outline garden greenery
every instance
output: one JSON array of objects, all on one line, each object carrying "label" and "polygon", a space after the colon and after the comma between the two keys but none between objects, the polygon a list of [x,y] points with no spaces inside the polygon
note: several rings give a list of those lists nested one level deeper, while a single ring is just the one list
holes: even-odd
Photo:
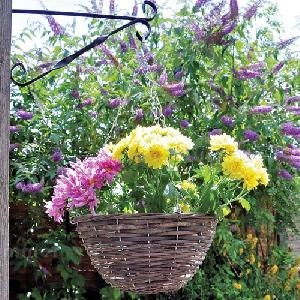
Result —
[{"label": "garden greenery", "polygon": [[[152,23],[153,31],[148,40],[142,44],[134,38],[132,29],[121,33],[73,62],[68,68],[54,72],[28,88],[12,87],[11,98],[10,193],[11,215],[15,206],[28,205],[27,219],[11,225],[11,264],[15,271],[29,269],[33,272],[36,286],[29,290],[20,290],[19,299],[87,299],[87,290],[83,277],[71,268],[80,262],[82,250],[73,244],[74,234],[62,225],[47,225],[50,221],[45,212],[45,204],[50,215],[67,224],[68,215],[62,213],[65,207],[78,207],[70,214],[86,213],[96,207],[97,213],[133,213],[139,211],[187,211],[216,213],[221,219],[211,248],[203,265],[190,283],[173,299],[296,299],[300,296],[299,261],[292,256],[285,243],[287,230],[297,230],[294,221],[298,213],[300,182],[298,172],[300,166],[299,87],[299,61],[296,53],[288,49],[297,38],[281,39],[276,7],[261,1],[250,1],[247,7],[241,8],[236,0],[224,1],[198,0],[185,2],[174,18],[164,18],[162,13]],[[62,26],[51,17],[47,17],[50,27],[35,22],[13,40],[12,60],[25,62],[29,66],[36,66],[28,72],[33,76],[48,69],[55,61],[85,45],[89,41],[115,27],[117,21],[104,22],[97,20],[88,21],[89,33],[79,37],[74,26]],[[88,198],[76,195],[76,186],[71,183],[81,171],[86,184],[93,184]],[[51,276],[44,256],[49,253],[57,255],[55,269],[63,279],[58,283],[48,283]],[[106,288],[100,291],[103,299],[143,299],[143,296],[125,294],[113,289]],[[135,147],[146,141],[136,138],[141,130],[151,136],[156,127],[159,135],[149,139],[144,147]],[[40,39],[45,42],[25,52],[21,46]],[[91,6],[83,9],[102,12],[102,2],[91,1]],[[34,249],[34,255],[28,256],[28,252],[19,252],[21,248]],[[25,221],[29,229],[19,234]],[[139,5],[135,5],[132,14],[138,14]],[[111,13],[115,10],[114,1],[110,1]],[[64,188],[59,191],[54,188],[60,185]],[[49,203],[56,203],[56,210]],[[24,76],[16,71],[16,76]]]}]

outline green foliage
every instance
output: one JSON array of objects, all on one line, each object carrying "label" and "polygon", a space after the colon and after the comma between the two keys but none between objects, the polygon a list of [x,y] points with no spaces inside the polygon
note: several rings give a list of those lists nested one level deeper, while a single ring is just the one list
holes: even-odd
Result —
[{"label": "green foliage", "polygon": [[[183,299],[262,299],[266,294],[281,299],[298,299],[300,284],[294,268],[299,267],[283,244],[277,247],[273,237],[278,233],[285,234],[287,229],[297,230],[293,221],[299,210],[300,179],[296,169],[287,161],[276,161],[276,153],[291,144],[297,147],[297,139],[282,134],[281,127],[284,122],[291,122],[299,127],[299,116],[287,111],[286,98],[299,94],[299,61],[291,51],[278,49],[275,38],[280,31],[274,7],[261,8],[256,18],[261,20],[261,27],[253,31],[253,20],[247,21],[241,17],[234,30],[225,37],[224,44],[211,43],[203,39],[197,40],[191,25],[192,20],[205,29],[208,21],[202,17],[208,15],[210,7],[197,11],[186,5],[174,18],[164,19],[161,15],[154,21],[153,32],[144,45],[153,56],[149,57],[137,41],[138,49],[131,49],[127,30],[105,44],[113,56],[109,57],[99,48],[92,50],[65,69],[54,72],[28,89],[12,86],[11,99],[11,125],[22,125],[21,131],[11,134],[11,143],[19,143],[20,147],[10,153],[10,200],[12,204],[26,203],[30,209],[26,233],[22,228],[24,220],[11,224],[11,262],[12,270],[32,269],[37,283],[39,278],[44,283],[19,295],[19,299],[84,299],[85,286],[83,278],[72,267],[80,262],[81,252],[77,246],[73,244],[74,236],[60,227],[49,227],[44,206],[51,198],[58,171],[76,159],[96,154],[101,147],[109,142],[117,142],[137,126],[136,109],[143,109],[144,117],[138,123],[144,126],[158,124],[180,128],[180,120],[188,120],[190,124],[187,128],[181,128],[182,133],[194,141],[195,147],[179,168],[184,179],[193,178],[201,192],[198,199],[192,192],[179,191],[175,179],[173,184],[162,175],[157,186],[147,190],[144,176],[135,169],[122,172],[120,179],[126,184],[114,190],[104,189],[98,209],[103,211],[132,213],[144,205],[141,199],[153,196],[157,192],[164,196],[167,204],[172,203],[181,195],[194,207],[203,212],[216,210],[221,218],[213,244],[202,267],[185,289],[177,295]],[[257,188],[246,196],[233,193],[234,185],[228,187],[228,182],[219,182],[220,169],[212,167],[214,159],[209,153],[209,132],[217,128],[234,137],[242,150],[252,153],[262,153],[263,159],[270,175],[270,182],[267,188]],[[82,37],[74,33],[55,36],[41,24],[36,24],[25,29],[19,38],[14,39],[12,57],[13,62],[20,60],[31,66],[53,62],[76,50],[114,26],[114,21],[108,24],[94,20],[89,23],[89,34]],[[48,285],[49,274],[40,265],[45,254],[57,256],[55,271],[59,273],[61,281],[54,285]],[[256,78],[240,80],[233,71],[259,62],[264,62],[262,75]],[[163,69],[167,72],[169,83],[184,82],[185,95],[178,97],[173,96],[158,82]],[[106,299],[139,299],[138,296],[124,294],[118,291],[106,288],[101,290],[101,298]],[[42,193],[25,193],[15,187],[18,182],[43,183]],[[272,105],[273,109],[269,114],[251,114],[249,109],[258,105]],[[33,118],[28,121],[19,119],[15,114],[18,109],[34,112]],[[258,140],[252,142],[244,138],[244,133],[248,128],[260,134]],[[113,109],[109,107],[109,101],[116,98],[126,99],[128,103]],[[160,71],[141,73],[136,69],[145,66],[161,65]],[[293,175],[293,180],[285,180],[277,174],[282,168],[286,169]],[[62,161],[55,162],[51,157],[55,148],[60,148],[63,155]],[[174,105],[174,111],[170,116],[162,117],[162,110],[168,105]],[[234,118],[234,127],[227,126],[221,121],[222,115]],[[281,61],[286,62],[278,74],[272,70]],[[119,41],[125,41],[128,47],[127,52],[121,52]],[[34,249],[34,255],[20,252],[19,248]],[[41,69],[30,69],[29,76],[38,75]],[[32,49],[24,52],[23,43],[32,44]],[[38,38],[42,38],[43,44],[36,47],[33,42]],[[182,79],[176,79],[175,73],[180,69],[183,73]],[[83,101],[92,97],[92,103],[84,106]],[[16,72],[17,76],[23,77],[22,72]],[[208,35],[215,33],[216,27]]]}]

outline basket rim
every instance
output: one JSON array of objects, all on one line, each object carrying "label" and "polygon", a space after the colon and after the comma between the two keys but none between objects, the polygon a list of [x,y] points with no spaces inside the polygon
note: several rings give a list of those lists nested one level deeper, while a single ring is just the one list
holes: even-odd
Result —
[{"label": "basket rim", "polygon": [[174,217],[179,219],[184,218],[184,219],[189,218],[200,218],[209,219],[212,221],[217,221],[217,217],[213,215],[200,213],[138,213],[130,214],[119,213],[115,214],[89,214],[80,216],[76,216],[71,218],[71,223],[76,224],[85,222],[101,220],[110,219],[140,219],[141,217],[149,219],[152,219],[159,216],[160,218],[164,218],[166,219],[171,218],[175,218]]}]

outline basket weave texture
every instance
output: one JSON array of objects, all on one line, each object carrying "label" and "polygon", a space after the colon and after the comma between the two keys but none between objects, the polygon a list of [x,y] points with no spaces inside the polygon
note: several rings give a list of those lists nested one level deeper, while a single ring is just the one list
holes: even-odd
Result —
[{"label": "basket weave texture", "polygon": [[98,271],[106,282],[124,291],[132,291],[141,294],[153,294],[161,292],[167,293],[176,291],[183,287],[193,276],[204,259],[213,239],[217,222],[214,217],[197,214],[135,214],[129,215],[120,214],[96,216],[87,215],[74,218],[73,220],[77,225],[77,230],[83,241],[83,245],[91,259],[93,265]]}]

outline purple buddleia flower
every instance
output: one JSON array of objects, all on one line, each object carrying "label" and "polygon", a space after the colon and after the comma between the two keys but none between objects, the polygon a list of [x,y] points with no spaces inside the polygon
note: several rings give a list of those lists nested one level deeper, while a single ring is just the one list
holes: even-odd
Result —
[{"label": "purple buddleia flower", "polygon": [[55,162],[60,162],[62,160],[63,156],[61,150],[59,148],[55,148],[51,156],[51,159]]},{"label": "purple buddleia flower", "polygon": [[147,73],[156,73],[161,71],[163,67],[162,65],[156,64],[152,64],[154,65],[150,65],[142,66],[136,69],[135,72],[138,74],[143,75]]},{"label": "purple buddleia flower", "polygon": [[9,145],[9,150],[10,152],[15,150],[16,149],[20,148],[21,145],[18,143],[14,143]]},{"label": "purple buddleia flower", "polygon": [[293,123],[289,122],[282,124],[281,131],[284,135],[289,135],[294,137],[298,137],[300,134],[300,127],[295,126]]},{"label": "purple buddleia flower", "polygon": [[95,118],[96,116],[97,118],[97,112],[93,111],[90,111],[89,113],[91,117]]},{"label": "purple buddleia flower", "polygon": [[298,170],[299,168],[300,170],[300,161],[296,160],[295,161],[291,161],[290,164],[290,165]]},{"label": "purple buddleia flower", "polygon": [[300,148],[293,148],[287,147],[289,148],[285,148],[283,151],[283,153],[287,155],[300,156]]},{"label": "purple buddleia flower", "polygon": [[206,34],[204,30],[201,28],[200,27],[194,20],[193,23],[192,21],[189,27],[190,29],[194,34],[195,36],[195,41],[200,41],[204,39]]},{"label": "purple buddleia flower", "polygon": [[108,91],[106,89],[102,88],[100,90],[101,94],[105,96],[108,95]]},{"label": "purple buddleia flower", "polygon": [[140,123],[143,119],[144,117],[144,113],[143,109],[139,108],[137,110],[136,108],[134,120],[136,123]]},{"label": "purple buddleia flower", "polygon": [[71,95],[73,98],[78,99],[80,98],[80,94],[79,94],[78,90],[72,90]]},{"label": "purple buddleia flower", "polygon": [[54,35],[58,36],[63,35],[65,31],[63,27],[58,23],[56,21],[53,16],[47,15],[46,17],[50,26],[51,30],[54,34]]},{"label": "purple buddleia flower", "polygon": [[33,114],[32,112],[28,112],[23,110],[18,110],[17,115],[20,119],[25,120],[31,120],[33,118]]},{"label": "purple buddleia flower", "polygon": [[41,183],[32,183],[18,182],[16,185],[16,189],[20,190],[24,193],[30,193],[35,194],[33,193],[38,193],[42,192],[43,188],[43,184]]},{"label": "purple buddleia flower", "polygon": [[161,85],[163,85],[167,83],[168,81],[168,77],[165,69],[160,76],[159,79],[158,83]]},{"label": "purple buddleia flower", "polygon": [[238,14],[239,11],[238,6],[237,0],[230,0],[230,9],[228,13],[223,16],[222,15],[221,21],[222,19],[222,24],[225,25],[231,22],[237,18]]},{"label": "purple buddleia flower", "polygon": [[222,27],[220,31],[220,35],[222,35],[222,37],[223,37],[233,31],[237,24],[236,20],[235,22],[234,20],[233,22],[226,24]]},{"label": "purple buddleia flower", "polygon": [[287,105],[286,110],[295,114],[298,115],[300,114],[300,107],[298,106],[288,106]]},{"label": "purple buddleia flower", "polygon": [[180,121],[180,127],[185,129],[189,127],[190,125],[189,121],[184,119]]},{"label": "purple buddleia flower", "polygon": [[22,190],[24,188],[25,184],[24,182],[18,182],[15,186],[17,190]]},{"label": "purple buddleia flower", "polygon": [[175,79],[177,80],[181,80],[184,74],[184,72],[182,71],[176,71],[174,75]]},{"label": "purple buddleia flower", "polygon": [[251,64],[247,66],[244,66],[240,67],[240,70],[248,70],[260,72],[265,68],[265,63],[263,61],[259,61],[261,62]]},{"label": "purple buddleia flower", "polygon": [[208,133],[209,136],[214,135],[221,135],[222,133],[222,129],[216,128],[215,128]]},{"label": "purple buddleia flower", "polygon": [[253,16],[255,16],[257,11],[260,6],[262,1],[260,0],[258,1],[257,1],[253,4],[247,8],[243,16],[244,18],[245,19],[249,21]]},{"label": "purple buddleia flower", "polygon": [[132,14],[132,16],[137,16],[138,12],[138,6],[136,0],[135,3],[133,7]]},{"label": "purple buddleia flower", "polygon": [[245,130],[244,133],[244,138],[250,141],[257,141],[259,138],[259,134],[254,131],[250,130]]},{"label": "purple buddleia flower", "polygon": [[286,99],[286,103],[289,104],[297,102],[300,102],[300,96],[291,96],[293,97],[289,97]]},{"label": "purple buddleia flower", "polygon": [[41,183],[27,183],[27,185],[26,183],[22,189],[22,192],[27,193],[33,194],[42,192],[43,188],[43,184]]},{"label": "purple buddleia flower", "polygon": [[60,175],[66,175],[67,173],[68,168],[64,167],[58,167],[57,169],[57,173],[58,177]]},{"label": "purple buddleia flower", "polygon": [[109,13],[111,14],[115,14],[115,0],[110,0],[109,9]]},{"label": "purple buddleia flower", "polygon": [[272,106],[268,105],[260,105],[262,106],[257,106],[253,107],[250,111],[251,114],[266,114],[272,112],[273,108]]},{"label": "purple buddleia flower", "polygon": [[173,113],[175,108],[173,104],[170,104],[166,105],[164,108],[163,106],[162,112],[165,117],[170,117]]},{"label": "purple buddleia flower", "polygon": [[103,52],[115,66],[119,67],[120,65],[120,64],[116,56],[104,45],[101,45],[97,47],[97,48],[102,50]]},{"label": "purple buddleia flower", "polygon": [[231,128],[234,127],[234,120],[229,116],[227,116],[225,115],[221,117],[221,122],[226,126]]},{"label": "purple buddleia flower", "polygon": [[91,98],[87,98],[87,99],[83,101],[83,102],[78,105],[78,109],[79,107],[80,109],[90,105],[93,104],[93,99]]},{"label": "purple buddleia flower", "polygon": [[130,48],[134,50],[137,49],[136,41],[135,40],[132,34],[130,32],[128,35],[129,44]]},{"label": "purple buddleia flower", "polygon": [[283,162],[284,162],[288,161],[288,156],[283,153],[283,151],[276,151],[275,155],[276,159],[277,160]]},{"label": "purple buddleia flower", "polygon": [[283,68],[286,63],[286,61],[282,61],[280,62],[274,66],[274,67],[271,72],[272,74],[276,74]]},{"label": "purple buddleia flower", "polygon": [[22,126],[18,125],[14,126],[10,126],[10,133],[15,133],[19,132],[22,128]]},{"label": "purple buddleia flower", "polygon": [[247,69],[242,69],[238,70],[235,70],[234,73],[237,78],[241,80],[248,79],[258,78],[262,76],[262,75],[261,71],[254,71]]},{"label": "purple buddleia flower", "polygon": [[209,26],[211,30],[213,26],[220,25],[222,24],[221,15],[222,10],[224,7],[226,3],[226,0],[222,0],[221,2],[214,5],[210,11],[209,14],[205,15],[205,20],[209,25]]},{"label": "purple buddleia flower", "polygon": [[289,181],[293,179],[293,175],[290,174],[287,170],[283,169],[278,172],[278,176],[286,180],[290,180]]},{"label": "purple buddleia flower", "polygon": [[115,98],[110,100],[109,99],[108,106],[109,108],[114,109],[119,107],[120,106],[126,106],[129,102],[129,100],[120,98]]},{"label": "purple buddleia flower", "polygon": [[127,51],[127,44],[123,41],[120,42],[120,47],[121,53],[126,53]]},{"label": "purple buddleia flower", "polygon": [[164,90],[165,90],[172,96],[179,97],[185,95],[186,91],[185,93],[184,87],[184,83],[181,82],[177,83],[167,84],[163,85]]},{"label": "purple buddleia flower", "polygon": [[195,8],[198,9],[207,4],[210,0],[196,0],[195,4],[194,5]]},{"label": "purple buddleia flower", "polygon": [[278,43],[277,42],[277,47],[280,51],[281,50],[289,46],[295,42],[299,37],[300,36],[297,36],[292,38],[284,40],[283,40]]}]

